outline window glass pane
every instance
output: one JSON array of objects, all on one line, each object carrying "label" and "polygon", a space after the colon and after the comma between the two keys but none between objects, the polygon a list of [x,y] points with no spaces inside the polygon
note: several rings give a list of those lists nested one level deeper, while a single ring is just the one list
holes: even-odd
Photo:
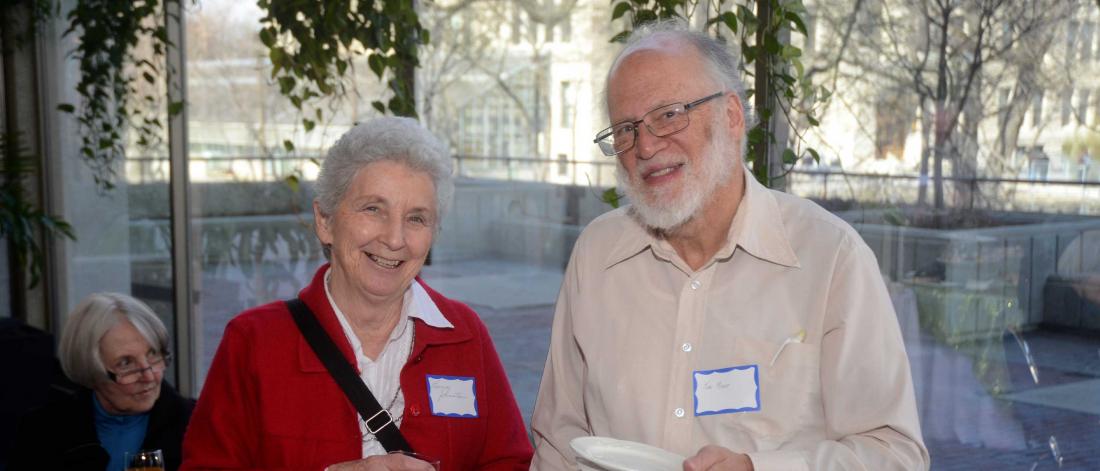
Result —
[{"label": "window glass pane", "polygon": [[[1086,469],[1097,466],[1089,442],[1100,436],[1100,407],[1078,407],[1074,394],[1087,394],[1100,383],[1099,331],[1100,245],[1093,234],[1100,229],[1100,174],[1096,172],[1098,136],[1089,124],[1095,85],[1087,78],[1093,58],[1095,8],[1090,5],[1035,11],[1021,4],[985,9],[970,1],[944,24],[938,8],[930,12],[904,2],[863,9],[862,23],[844,43],[850,15],[830,7],[815,10],[820,44],[844,45],[842,51],[826,47],[806,61],[825,67],[838,56],[840,80],[820,128],[810,131],[810,145],[823,152],[820,166],[808,159],[795,168],[788,191],[813,198],[853,225],[875,253],[893,299],[912,366],[924,436],[936,469],[1008,467]],[[974,47],[990,52],[1008,47],[1009,53],[975,67]],[[947,55],[946,62],[910,60],[924,47]],[[957,34],[972,38],[983,31],[988,44],[967,41]],[[1053,81],[1036,79],[1048,72],[1065,78]],[[883,152],[883,143],[893,143],[894,152]]]},{"label": "window glass pane", "polygon": [[[272,82],[270,63],[258,36],[260,12],[254,4],[228,1],[205,1],[188,12],[187,18],[190,186],[193,243],[197,261],[193,264],[194,326],[200,387],[228,321],[246,308],[296,296],[324,259],[312,228],[312,181],[318,169],[312,160],[320,158],[322,150],[348,128],[355,111],[368,109],[369,103],[355,102],[349,110],[320,123],[317,130],[306,136],[298,122],[300,116]],[[300,187],[290,184],[292,177],[304,182]],[[296,147],[288,151],[283,141],[292,141]]]},{"label": "window glass pane", "polygon": [[[72,115],[53,111],[62,103],[73,104],[79,111],[82,99],[75,90],[80,77],[71,52],[77,45],[75,35],[60,39],[68,24],[61,19],[52,19],[43,31],[41,59],[46,78],[41,89],[44,108],[52,111],[44,113],[50,152],[45,173],[56,213],[71,225],[77,240],[56,240],[56,255],[61,261],[53,274],[60,298],[53,300],[61,317],[54,333],[58,336],[67,316],[87,295],[98,292],[116,292],[131,295],[149,305],[167,328],[171,339],[175,330],[175,312],[172,299],[171,242],[169,222],[168,164],[165,129],[154,130],[156,141],[148,147],[137,146],[137,133],[129,129],[118,143],[123,152],[99,172],[93,171],[81,149],[81,134],[88,129],[79,127]],[[146,116],[166,122],[165,100],[157,93],[164,88],[164,76],[159,76],[154,84],[141,80],[135,86],[138,93],[130,102]],[[136,59],[151,59],[163,69],[163,59],[150,58],[149,44],[146,39],[136,47]],[[96,176],[111,180],[113,188],[97,185]],[[148,106],[139,96],[160,97],[158,102]],[[171,381],[175,381],[175,372],[171,368],[165,375]]]},{"label": "window glass pane", "polygon": [[[1091,400],[1100,384],[1100,264],[1100,134],[1087,126],[1090,102],[1097,100],[1091,70],[1094,36],[1091,8],[1029,8],[1029,2],[1005,2],[985,12],[976,1],[946,12],[950,21],[910,3],[839,0],[814,8],[803,64],[834,95],[812,128],[800,117],[786,135],[803,137],[798,160],[785,180],[788,193],[810,198],[851,224],[874,252],[894,305],[909,355],[925,439],[937,468],[1009,467],[1092,469],[1100,427],[1100,411]],[[607,125],[603,96],[605,74],[617,49],[607,42],[623,22],[612,24],[608,2],[464,2],[457,12],[431,2],[420,2],[421,18],[433,39],[422,51],[415,84],[421,121],[447,142],[455,156],[456,194],[421,276],[433,288],[474,308],[490,329],[525,418],[529,421],[545,359],[555,302],[574,241],[589,222],[612,208],[599,195],[616,185],[616,159],[604,157],[591,139]],[[271,82],[266,54],[256,38],[258,10],[240,2],[206,1],[188,17],[190,142],[195,238],[203,258],[195,279],[203,366],[209,363],[226,322],[244,308],[294,295],[323,261],[313,234],[310,207],[316,160],[349,125],[373,115],[368,100],[343,102],[318,129],[308,134],[297,126],[298,117]],[[353,81],[365,97],[379,96],[381,84],[362,74]],[[297,191],[286,181],[292,174],[303,184]],[[929,59],[929,50],[944,54],[945,61]],[[820,162],[810,157],[806,145],[820,153]],[[687,102],[697,96],[669,97]]]}]

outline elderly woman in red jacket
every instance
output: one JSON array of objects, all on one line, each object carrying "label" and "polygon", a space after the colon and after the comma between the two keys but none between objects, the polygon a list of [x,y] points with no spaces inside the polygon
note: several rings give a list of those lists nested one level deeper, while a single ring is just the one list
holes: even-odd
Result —
[{"label": "elderly woman in red jacket", "polygon": [[[329,151],[317,180],[314,207],[316,232],[331,263],[322,266],[298,297],[343,361],[350,365],[353,379],[364,383],[381,410],[364,417],[342,389],[302,332],[300,309],[280,301],[249,309],[230,321],[210,369],[184,441],[184,469],[431,470],[434,464],[444,470],[527,469],[532,451],[516,402],[486,328],[469,307],[438,294],[417,278],[453,192],[450,157],[443,144],[412,119],[385,117],[352,127]],[[398,431],[416,455],[394,453],[392,432]]]}]

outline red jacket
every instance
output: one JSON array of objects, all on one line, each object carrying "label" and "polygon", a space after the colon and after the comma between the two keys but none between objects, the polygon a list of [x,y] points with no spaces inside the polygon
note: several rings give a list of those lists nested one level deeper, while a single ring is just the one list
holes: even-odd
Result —
[{"label": "red jacket", "polygon": [[[299,331],[283,301],[248,309],[229,323],[208,374],[184,440],[182,470],[205,469],[286,469],[319,470],[332,464],[361,458],[361,438],[357,413]],[[416,452],[441,460],[442,470],[527,470],[533,451],[506,375],[486,329],[475,313],[464,304],[446,298],[424,285],[427,292],[454,329],[438,329],[414,318],[415,344],[400,377],[406,403],[401,431]],[[425,375],[475,377],[478,418],[433,416]],[[309,286],[298,295],[310,308],[350,363],[355,364],[354,354],[329,303],[323,286],[327,265],[320,268]]]}]

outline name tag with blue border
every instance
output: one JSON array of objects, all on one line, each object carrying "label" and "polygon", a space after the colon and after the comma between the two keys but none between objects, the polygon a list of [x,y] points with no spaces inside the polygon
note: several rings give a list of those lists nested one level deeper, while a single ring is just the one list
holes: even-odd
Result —
[{"label": "name tag with blue border", "polygon": [[430,405],[432,414],[437,416],[471,418],[478,417],[476,390],[476,381],[474,377],[469,377],[434,375],[426,375]]},{"label": "name tag with blue border", "polygon": [[696,416],[756,411],[760,410],[759,370],[756,364],[710,370],[696,370],[693,374],[693,385],[695,412]]}]

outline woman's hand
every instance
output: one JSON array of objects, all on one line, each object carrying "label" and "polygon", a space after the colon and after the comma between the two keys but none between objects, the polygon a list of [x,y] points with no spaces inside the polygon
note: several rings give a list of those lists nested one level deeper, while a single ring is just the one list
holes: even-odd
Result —
[{"label": "woman's hand", "polygon": [[436,469],[429,463],[406,455],[394,453],[392,454],[372,456],[364,459],[345,462],[329,466],[326,471],[433,471]]}]

